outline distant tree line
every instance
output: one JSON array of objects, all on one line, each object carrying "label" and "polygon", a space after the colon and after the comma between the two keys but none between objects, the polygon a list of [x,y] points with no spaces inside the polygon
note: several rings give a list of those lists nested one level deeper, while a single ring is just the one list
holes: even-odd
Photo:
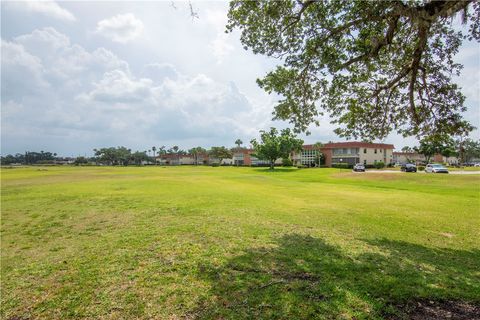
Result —
[{"label": "distant tree line", "polygon": [[418,153],[424,155],[427,164],[435,154],[439,154],[445,157],[458,157],[461,164],[462,163],[467,163],[480,158],[480,140],[475,141],[475,140],[468,138],[464,139],[460,138],[456,140],[448,136],[428,136],[419,141],[419,146],[409,147],[411,146],[404,146],[401,150],[408,153]]},{"label": "distant tree line", "polygon": [[131,149],[122,146],[120,147],[113,147],[97,149],[94,149],[94,161],[101,164],[108,165],[139,165],[145,162],[154,162],[154,159],[148,155],[147,156],[147,151],[138,151],[132,152]]},{"label": "distant tree line", "polygon": [[[168,155],[178,161],[183,156],[189,156],[193,158],[193,164],[198,165],[201,157],[204,163],[206,156],[220,165],[223,159],[231,159],[234,153],[242,149],[243,140],[237,139],[235,148],[228,148],[224,146],[213,146],[208,150],[199,146],[184,151],[175,145],[168,149],[164,146],[158,147],[153,146],[147,151],[133,151],[123,146],[94,149],[94,156],[89,158],[81,156],[73,158],[58,157],[56,153],[42,151],[38,152],[27,151],[13,155],[9,154],[1,157],[1,165],[20,164],[28,165],[41,164],[70,163],[77,165],[95,164],[108,165],[120,165],[124,166],[131,165],[158,164],[157,157]],[[446,157],[458,157],[461,163],[467,163],[480,159],[480,140],[475,140],[468,138],[460,138],[456,140],[448,136],[437,135],[426,137],[420,141],[419,146],[412,147],[406,146],[402,148],[402,152],[414,152],[425,155],[427,163],[436,154],[440,154]],[[301,150],[304,141],[298,138],[290,129],[279,130],[270,127],[270,131],[260,131],[260,139],[250,140],[254,150],[253,155],[259,159],[268,161],[272,169],[276,160],[283,157],[283,164],[292,164],[290,157],[292,152]],[[323,156],[320,152],[317,161],[320,166]],[[316,143],[315,148],[320,151],[322,144]]]},{"label": "distant tree line", "polygon": [[14,155],[9,154],[1,157],[1,164],[7,165],[15,163],[26,164],[38,164],[51,163],[56,159],[57,155],[56,153],[40,151],[41,152],[35,152],[27,151],[24,153],[18,153]]}]

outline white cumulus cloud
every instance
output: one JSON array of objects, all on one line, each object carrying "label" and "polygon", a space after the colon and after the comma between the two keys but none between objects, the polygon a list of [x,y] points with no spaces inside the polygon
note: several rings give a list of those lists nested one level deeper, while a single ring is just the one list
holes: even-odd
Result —
[{"label": "white cumulus cloud", "polygon": [[62,20],[69,21],[76,21],[75,16],[69,11],[64,8],[60,7],[55,1],[47,0],[39,0],[35,1],[9,1],[5,3],[13,9],[22,10],[35,13],[39,13],[55,18]]},{"label": "white cumulus cloud", "polygon": [[222,11],[218,10],[207,10],[206,15],[206,23],[215,31],[216,35],[214,39],[210,41],[209,46],[218,63],[221,64],[228,55],[233,52],[235,48],[230,42],[230,35],[225,33],[225,26],[227,23],[227,16]]},{"label": "white cumulus cloud", "polygon": [[144,26],[141,20],[137,19],[133,14],[129,13],[125,14],[121,14],[99,21],[97,24],[96,32],[101,35],[112,40],[112,41],[122,43],[126,43],[136,38],[143,32]]},{"label": "white cumulus cloud", "polygon": [[164,145],[180,145],[184,148],[200,145],[208,147],[214,144],[230,145],[239,137],[248,137],[252,127],[256,126],[257,120],[269,115],[269,111],[262,117],[258,116],[252,104],[233,82],[220,82],[202,73],[192,74],[181,73],[174,65],[166,63],[148,63],[138,75],[131,71],[127,62],[105,48],[89,50],[71,41],[69,37],[53,28],[43,28],[2,43],[2,145],[7,153],[40,148],[62,152],[91,152],[92,148],[116,145],[125,145],[133,148],[160,143]]}]

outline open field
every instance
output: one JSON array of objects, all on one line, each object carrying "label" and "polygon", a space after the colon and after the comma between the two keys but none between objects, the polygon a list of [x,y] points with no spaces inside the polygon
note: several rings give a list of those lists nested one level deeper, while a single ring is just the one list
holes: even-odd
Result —
[{"label": "open field", "polygon": [[72,318],[111,319],[379,319],[397,316],[425,301],[460,301],[471,306],[480,304],[480,175],[353,174],[349,170],[331,169],[280,169],[273,172],[254,168],[168,167],[51,167],[43,168],[2,169],[1,319],[67,319]]}]

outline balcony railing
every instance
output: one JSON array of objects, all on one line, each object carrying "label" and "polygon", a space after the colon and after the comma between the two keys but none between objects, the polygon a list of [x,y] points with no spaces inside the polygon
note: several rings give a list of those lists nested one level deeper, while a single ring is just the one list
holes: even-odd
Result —
[{"label": "balcony railing", "polygon": [[351,153],[333,153],[332,156],[335,157],[359,157],[360,154],[358,153],[353,154]]}]

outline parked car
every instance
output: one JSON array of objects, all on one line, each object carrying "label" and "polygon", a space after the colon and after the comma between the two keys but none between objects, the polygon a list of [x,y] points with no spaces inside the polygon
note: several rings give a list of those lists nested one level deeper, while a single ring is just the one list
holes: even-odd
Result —
[{"label": "parked car", "polygon": [[440,164],[428,164],[425,168],[425,172],[428,173],[449,173],[447,168]]},{"label": "parked car", "polygon": [[415,164],[406,163],[408,164],[403,164],[401,167],[401,171],[404,172],[417,172],[417,168]]},{"label": "parked car", "polygon": [[353,171],[356,172],[365,172],[365,166],[362,164],[357,164],[353,167]]}]

